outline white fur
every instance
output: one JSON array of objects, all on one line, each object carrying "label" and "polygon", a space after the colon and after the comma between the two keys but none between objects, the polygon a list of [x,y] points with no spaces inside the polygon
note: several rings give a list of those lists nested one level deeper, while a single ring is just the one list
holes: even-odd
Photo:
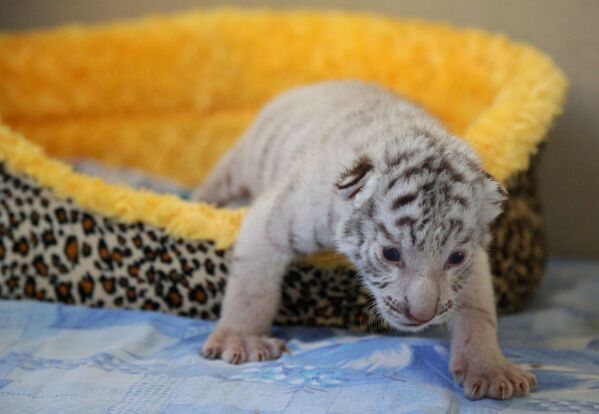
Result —
[{"label": "white fur", "polygon": [[[284,350],[283,342],[267,337],[279,303],[282,274],[293,257],[329,247],[343,253],[353,261],[376,300],[377,308],[388,323],[399,329],[411,331],[452,320],[453,332],[451,367],[458,380],[463,380],[466,395],[472,398],[506,398],[527,393],[534,383],[534,377],[510,364],[502,355],[496,340],[496,319],[488,260],[484,249],[489,236],[489,223],[500,213],[503,196],[497,183],[482,172],[478,158],[469,146],[449,133],[433,118],[417,107],[389,92],[373,85],[346,81],[324,83],[292,90],[269,103],[236,147],[224,157],[211,176],[198,190],[195,198],[221,205],[235,198],[249,195],[255,200],[242,225],[234,251],[234,261],[224,300],[221,318],[215,331],[204,345],[204,354],[234,363],[275,358]],[[390,246],[402,251],[400,262],[390,262],[382,256],[382,248]],[[458,266],[449,265],[448,258],[455,251],[465,252],[466,260]]]}]

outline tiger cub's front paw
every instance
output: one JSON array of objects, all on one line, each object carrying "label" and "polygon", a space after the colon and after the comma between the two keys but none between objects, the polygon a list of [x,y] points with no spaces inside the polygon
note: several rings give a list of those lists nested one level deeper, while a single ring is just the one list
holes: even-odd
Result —
[{"label": "tiger cub's front paw", "polygon": [[267,336],[247,335],[237,334],[226,329],[218,328],[210,335],[203,346],[202,353],[205,357],[211,359],[220,358],[225,361],[232,364],[238,364],[248,362],[255,362],[276,359],[280,357],[282,353],[287,351],[287,346],[283,340]]},{"label": "tiger cub's front paw", "polygon": [[463,386],[465,396],[470,399],[475,400],[487,397],[495,399],[507,399],[526,395],[536,387],[537,383],[536,377],[531,373],[507,360],[503,355],[488,359],[459,356],[452,361],[450,368],[456,382]]}]

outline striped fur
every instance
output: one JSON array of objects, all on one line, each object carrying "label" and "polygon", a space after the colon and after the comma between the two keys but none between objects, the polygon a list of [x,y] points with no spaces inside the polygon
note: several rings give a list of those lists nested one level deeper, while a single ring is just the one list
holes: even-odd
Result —
[{"label": "striped fur", "polygon": [[[502,199],[498,185],[482,171],[478,158],[466,144],[453,136],[421,109],[374,85],[350,81],[325,83],[296,89],[276,99],[267,106],[253,125],[198,192],[198,199],[223,204],[243,193],[249,193],[255,200],[252,210],[262,210],[268,217],[263,229],[256,223],[248,223],[242,230],[257,244],[263,236],[264,249],[287,253],[291,257],[327,248],[337,249],[353,261],[376,298],[402,296],[408,281],[418,276],[441,273],[448,255],[454,250],[474,251],[488,240],[488,224],[500,211],[497,205]],[[463,283],[450,271],[445,271],[439,283],[440,300],[444,303],[456,300]],[[380,250],[382,245],[396,245],[402,252],[403,267],[381,261]],[[239,251],[245,257],[252,252]]]},{"label": "striped fur", "polygon": [[[472,332],[484,325],[488,331],[476,352],[508,367],[495,342],[495,315],[485,248],[489,238],[489,225],[500,212],[504,195],[499,185],[483,171],[476,155],[468,145],[445,130],[441,124],[421,109],[376,86],[359,82],[344,81],[324,83],[292,90],[268,104],[245,135],[219,165],[197,193],[199,200],[223,204],[248,192],[254,200],[241,229],[235,248],[235,257],[243,257],[245,261],[234,261],[218,328],[204,346],[204,353],[236,363],[252,359],[255,353],[272,358],[280,355],[262,335],[267,334],[278,305],[282,272],[294,257],[326,248],[336,249],[352,261],[375,299],[377,309],[389,324],[403,330],[414,331],[430,325],[447,321],[455,312],[457,347],[467,347]],[[382,256],[383,247],[397,248],[401,260],[390,262]],[[447,260],[454,251],[464,253],[464,262],[454,265]],[[512,369],[515,378],[523,373]]]}]

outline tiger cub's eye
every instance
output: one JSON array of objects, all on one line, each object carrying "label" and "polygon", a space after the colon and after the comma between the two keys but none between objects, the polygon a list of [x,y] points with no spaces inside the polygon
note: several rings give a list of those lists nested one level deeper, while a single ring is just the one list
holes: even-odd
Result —
[{"label": "tiger cub's eye", "polygon": [[400,261],[401,257],[400,251],[397,248],[393,247],[384,247],[382,251],[383,255],[383,257],[387,260],[392,262],[396,262]]},{"label": "tiger cub's eye", "polygon": [[451,253],[447,260],[447,264],[450,266],[456,266],[460,264],[464,261],[465,257],[464,253],[460,251],[456,251],[456,252]]}]

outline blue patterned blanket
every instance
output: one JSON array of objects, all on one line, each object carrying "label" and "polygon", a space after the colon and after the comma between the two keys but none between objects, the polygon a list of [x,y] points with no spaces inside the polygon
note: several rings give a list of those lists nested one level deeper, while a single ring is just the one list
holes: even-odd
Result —
[{"label": "blue patterned blanket", "polygon": [[28,302],[0,302],[0,413],[111,413],[177,414],[192,413],[429,413],[554,412],[599,413],[599,262],[552,261],[545,281],[529,311],[500,319],[500,341],[508,357],[517,362],[531,365],[540,382],[539,390],[527,398],[505,401],[482,400],[473,403],[463,398],[461,389],[454,384],[447,369],[448,345],[444,332],[430,332],[424,337],[375,336],[323,328],[276,328],[276,335],[287,339],[292,353],[277,361],[231,366],[219,361],[207,361],[198,356],[198,350],[214,323],[153,313],[92,309]]}]

